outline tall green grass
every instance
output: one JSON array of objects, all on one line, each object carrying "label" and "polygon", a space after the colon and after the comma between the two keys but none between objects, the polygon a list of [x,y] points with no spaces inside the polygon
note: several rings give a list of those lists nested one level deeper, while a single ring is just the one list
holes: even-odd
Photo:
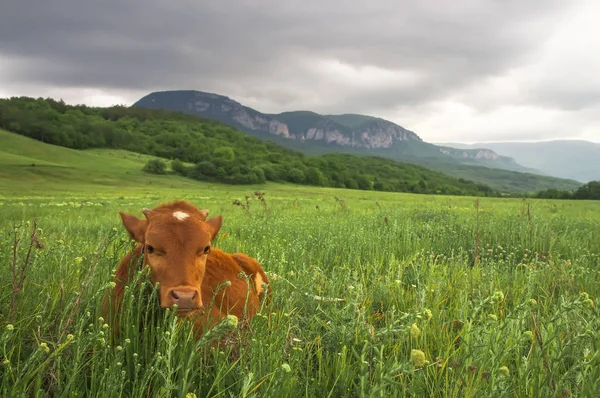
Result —
[{"label": "tall green grass", "polygon": [[[0,255],[4,264],[0,270],[0,391],[1,396],[199,396],[353,397],[360,396],[592,396],[600,390],[600,323],[597,304],[600,296],[600,204],[587,202],[535,201],[456,198],[436,196],[397,195],[344,191],[320,190],[266,190],[267,212],[256,199],[251,199],[249,212],[231,203],[244,193],[216,187],[202,193],[172,192],[168,196],[97,196],[65,198],[6,198],[1,201]],[[216,246],[228,251],[242,251],[260,260],[271,279],[272,301],[253,321],[249,331],[234,329],[242,345],[211,347],[211,339],[235,326],[225,321],[204,340],[193,340],[190,325],[157,308],[156,298],[142,271],[135,276],[141,283],[132,285],[125,296],[124,331],[115,342],[108,337],[112,326],[101,316],[102,299],[120,259],[132,246],[118,218],[118,209],[139,214],[142,208],[181,196],[225,218]],[[18,268],[27,258],[34,217],[40,230],[37,238],[44,249],[32,248],[22,289],[17,294],[12,320],[13,257]],[[20,241],[13,252],[15,232]]]}]

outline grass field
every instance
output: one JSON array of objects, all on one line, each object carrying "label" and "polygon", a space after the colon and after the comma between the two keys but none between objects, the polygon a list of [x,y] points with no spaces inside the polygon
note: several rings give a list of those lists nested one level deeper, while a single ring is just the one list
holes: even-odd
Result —
[{"label": "grass field", "polygon": [[[171,176],[145,176],[140,170],[147,159],[123,152],[105,151],[81,152],[52,147],[0,132],[0,253],[3,265],[0,269],[0,396],[180,396],[311,397],[400,396],[479,397],[502,396],[594,396],[600,389],[600,323],[597,303],[600,295],[600,202],[490,199],[410,195],[272,185],[257,187],[233,187],[196,182]],[[152,310],[155,301],[142,298],[135,288],[128,297],[125,334],[115,343],[107,339],[110,328],[101,317],[101,300],[118,262],[131,245],[117,215],[120,209],[141,216],[140,209],[182,197],[225,218],[216,246],[228,251],[243,251],[259,260],[272,279],[273,301],[241,336],[247,343],[238,354],[225,347],[213,349],[189,337],[189,325],[176,323],[171,313]],[[34,218],[38,225],[37,240],[43,248],[29,250]],[[245,201],[244,194],[251,195],[249,212],[231,203],[235,199]],[[257,189],[265,193],[267,211],[252,193]],[[142,318],[148,322],[141,334],[135,326]],[[27,265],[21,289],[19,267]]]}]

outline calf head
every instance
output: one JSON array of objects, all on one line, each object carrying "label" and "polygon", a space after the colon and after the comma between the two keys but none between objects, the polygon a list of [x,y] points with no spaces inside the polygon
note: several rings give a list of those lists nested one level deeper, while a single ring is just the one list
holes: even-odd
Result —
[{"label": "calf head", "polygon": [[221,226],[222,216],[215,217],[207,220],[208,211],[198,209],[190,203],[183,201],[178,201],[169,204],[165,204],[150,210],[144,208],[143,213],[146,219],[140,219],[133,215],[120,212],[123,224],[131,237],[141,244],[144,256],[143,266],[150,266],[150,278],[153,284],[159,282],[159,296],[161,308],[170,308],[177,304],[179,314],[197,310],[203,307],[201,287],[205,272],[207,257],[211,249],[211,242],[217,234]]}]

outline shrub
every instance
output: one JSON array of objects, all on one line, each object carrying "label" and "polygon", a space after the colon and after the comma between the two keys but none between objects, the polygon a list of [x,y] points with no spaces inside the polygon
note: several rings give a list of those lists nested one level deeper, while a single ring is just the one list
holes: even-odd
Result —
[{"label": "shrub", "polygon": [[152,159],[147,162],[147,163],[142,170],[147,173],[154,174],[166,174],[166,170],[167,166],[165,162],[163,160],[159,159]]}]

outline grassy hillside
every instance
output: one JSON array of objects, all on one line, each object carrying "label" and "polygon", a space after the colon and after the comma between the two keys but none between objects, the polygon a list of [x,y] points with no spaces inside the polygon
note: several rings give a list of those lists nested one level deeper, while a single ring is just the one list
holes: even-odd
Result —
[{"label": "grassy hillside", "polygon": [[151,156],[113,149],[75,150],[43,143],[33,139],[5,131],[0,129],[0,190],[4,197],[43,195],[64,192],[121,192],[126,196],[129,191],[138,192],[151,192],[156,189],[168,188],[181,189],[191,189],[206,185],[196,181],[174,175],[164,176],[149,175],[142,172],[142,168]]},{"label": "grassy hillside", "polygon": [[200,180],[236,184],[258,184],[268,182],[289,182],[306,185],[399,192],[464,194],[473,195],[497,195],[489,187],[469,181],[461,180],[421,167],[377,158],[346,155],[307,156],[239,132],[219,122],[200,119],[184,114],[138,108],[92,108],[81,106],[75,107],[51,100],[19,98],[8,100],[0,100],[0,127],[45,142],[76,149],[103,148],[125,149],[134,152],[193,163],[193,166],[177,168],[179,174]]}]

